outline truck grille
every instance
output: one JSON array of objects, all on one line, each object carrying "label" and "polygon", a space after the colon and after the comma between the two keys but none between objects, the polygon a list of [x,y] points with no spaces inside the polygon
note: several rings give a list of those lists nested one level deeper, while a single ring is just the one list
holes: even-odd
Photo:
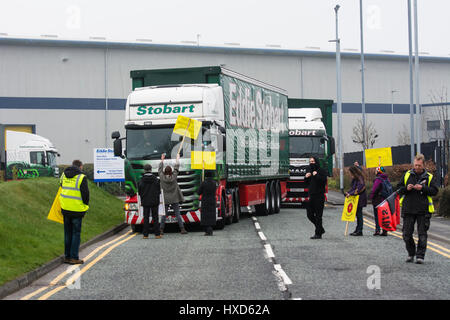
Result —
[{"label": "truck grille", "polygon": [[180,212],[183,213],[190,211],[194,211],[198,209],[199,203],[198,199],[199,197],[197,192],[200,186],[201,180],[201,175],[197,174],[193,171],[187,171],[183,172],[179,172],[177,179],[180,188],[183,194],[184,198],[184,202],[180,204]]}]

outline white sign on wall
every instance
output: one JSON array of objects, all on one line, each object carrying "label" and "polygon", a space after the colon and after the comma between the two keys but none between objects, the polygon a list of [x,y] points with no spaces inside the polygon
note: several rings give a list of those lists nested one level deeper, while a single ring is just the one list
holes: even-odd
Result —
[{"label": "white sign on wall", "polygon": [[94,148],[94,182],[116,182],[125,181],[124,164],[124,159],[114,156],[114,151],[110,148]]}]

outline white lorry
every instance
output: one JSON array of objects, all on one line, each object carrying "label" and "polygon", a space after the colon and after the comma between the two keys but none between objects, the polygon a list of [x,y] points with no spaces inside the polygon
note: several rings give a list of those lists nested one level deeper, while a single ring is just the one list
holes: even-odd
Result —
[{"label": "white lorry", "polygon": [[[326,127],[322,120],[322,113],[320,108],[288,108],[289,134],[289,151],[290,167],[289,172],[290,176],[287,185],[287,196],[284,200],[284,204],[291,204],[308,202],[308,185],[305,181],[305,176],[309,163],[309,159],[312,155],[318,158],[322,167],[328,170],[328,159],[335,153],[335,147],[334,138],[326,134]],[[327,148],[326,142],[330,144],[330,148]]]},{"label": "white lorry", "polygon": [[7,179],[11,179],[15,176],[20,179],[48,176],[53,176],[58,177],[59,175],[56,158],[59,154],[57,149],[54,146],[50,140],[39,135],[22,132],[10,131],[6,131],[6,143],[5,147],[6,151],[6,173]]}]

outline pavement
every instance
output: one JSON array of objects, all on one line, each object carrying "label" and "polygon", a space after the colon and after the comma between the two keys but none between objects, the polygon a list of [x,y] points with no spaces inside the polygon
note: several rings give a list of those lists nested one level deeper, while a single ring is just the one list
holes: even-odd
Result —
[{"label": "pavement", "polygon": [[[428,232],[428,237],[445,243],[450,244],[450,219],[440,216],[433,215],[431,219],[430,228]],[[337,206],[342,206],[345,200],[345,196],[341,193],[333,190],[328,191],[327,203]],[[369,203],[368,206],[363,209],[363,215],[369,218],[374,218],[373,210],[373,206]],[[397,229],[402,231],[402,224],[401,222]]]}]

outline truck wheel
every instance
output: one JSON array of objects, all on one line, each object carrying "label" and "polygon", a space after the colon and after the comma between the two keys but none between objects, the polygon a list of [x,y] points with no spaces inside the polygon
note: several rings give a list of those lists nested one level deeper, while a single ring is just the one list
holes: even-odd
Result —
[{"label": "truck wheel", "polygon": [[261,204],[255,206],[256,212],[258,215],[267,216],[271,211],[271,206],[270,187],[270,183],[267,183],[266,185],[265,198],[265,202]]},{"label": "truck wheel", "polygon": [[276,181],[272,181],[270,184],[270,209],[269,214],[271,214],[275,213],[276,199]]},{"label": "truck wheel", "polygon": [[136,233],[141,233],[143,230],[143,225],[141,224],[132,224],[131,227],[132,231]]},{"label": "truck wheel", "polygon": [[275,200],[274,213],[278,213],[280,212],[281,204],[281,189],[279,181],[278,180],[275,184]]},{"label": "truck wheel", "polygon": [[[232,205],[230,209],[231,209],[231,215],[226,217],[225,219],[225,223],[226,225],[230,225],[232,222],[233,216],[233,212],[234,208],[233,207],[233,202]],[[222,196],[225,197],[225,194]],[[228,203],[228,201],[225,202]]]},{"label": "truck wheel", "polygon": [[233,202],[234,210],[233,223],[238,223],[240,219],[241,211],[239,194],[239,190],[237,187],[234,192]]},{"label": "truck wheel", "polygon": [[222,196],[220,204],[221,209],[222,219],[217,221],[216,225],[214,229],[219,230],[220,230],[224,229],[225,225],[225,215],[224,217],[225,211],[225,200],[224,196]]}]

